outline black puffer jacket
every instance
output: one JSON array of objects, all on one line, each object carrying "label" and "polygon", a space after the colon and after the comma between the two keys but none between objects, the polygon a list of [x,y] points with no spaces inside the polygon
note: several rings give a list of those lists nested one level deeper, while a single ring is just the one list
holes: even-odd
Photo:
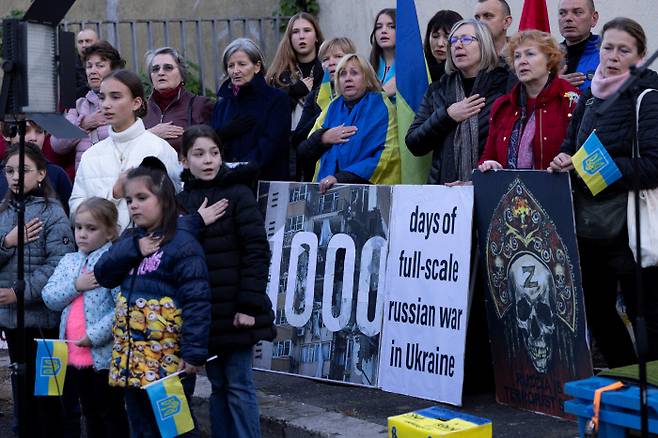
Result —
[{"label": "black puffer jacket", "polygon": [[[406,136],[406,143],[410,151],[417,156],[421,156],[433,151],[432,165],[428,180],[429,184],[442,184],[458,180],[453,147],[454,136],[458,125],[448,114],[447,108],[457,101],[455,87],[458,72],[442,76],[440,80],[431,84],[426,93]],[[478,86],[473,88],[471,95],[476,94],[486,98],[485,106],[478,115],[479,138],[479,155],[484,150],[489,128],[489,115],[492,104],[499,97],[506,93],[509,74],[507,70],[501,67],[497,67],[489,73],[482,73]]]},{"label": "black puffer jacket", "polygon": [[[658,89],[658,74],[650,69],[640,77],[636,92],[623,94],[605,114],[597,115],[596,111],[605,101],[594,97],[588,88],[581,97],[575,110],[564,141],[561,147],[561,151],[573,156],[595,128],[598,137],[621,171],[622,178],[609,186],[595,198],[604,199],[630,190],[633,183],[632,139],[634,134],[635,104],[638,95],[646,88]],[[641,190],[658,187],[658,92],[649,92],[644,98],[641,107],[639,122],[639,141],[641,157],[638,170]],[[574,178],[574,190],[579,190],[581,195],[592,197],[591,193],[586,187],[580,178]]]},{"label": "black puffer jacket", "polygon": [[[228,199],[228,207],[223,217],[203,230],[199,237],[206,256],[211,292],[212,318],[209,339],[209,353],[220,353],[225,349],[237,347],[248,347],[261,340],[272,341],[276,334],[272,304],[266,292],[270,254],[262,215],[258,208],[256,200],[249,186],[256,180],[257,168],[251,164],[231,169],[222,166],[215,180],[206,182],[193,178],[188,171],[183,172],[184,190],[177,196],[181,204],[188,212],[195,212],[206,197],[210,205],[224,198]],[[255,317],[255,326],[238,329],[233,326],[233,318],[237,312]]]}]

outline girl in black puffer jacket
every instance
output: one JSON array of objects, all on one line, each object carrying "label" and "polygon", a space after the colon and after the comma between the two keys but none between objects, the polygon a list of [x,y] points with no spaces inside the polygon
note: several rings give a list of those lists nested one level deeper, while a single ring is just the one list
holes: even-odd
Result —
[{"label": "girl in black puffer jacket", "polygon": [[205,366],[212,385],[211,404],[211,417],[213,436],[260,437],[258,407],[251,372],[252,346],[260,340],[272,341],[276,335],[272,305],[266,291],[270,254],[263,219],[254,196],[249,186],[255,181],[257,167],[246,165],[231,169],[223,165],[218,139],[213,129],[201,124],[184,131],[182,144],[184,189],[178,196],[180,204],[189,212],[195,212],[201,207],[209,206],[206,210],[216,208],[221,217],[212,223],[203,214],[206,225],[199,236],[206,255],[211,289],[212,319],[208,350],[219,357]]}]

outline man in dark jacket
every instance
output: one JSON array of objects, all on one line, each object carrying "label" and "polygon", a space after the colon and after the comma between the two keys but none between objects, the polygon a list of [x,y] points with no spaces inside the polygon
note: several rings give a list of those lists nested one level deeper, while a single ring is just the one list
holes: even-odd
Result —
[{"label": "man in dark jacket", "polygon": [[600,36],[591,34],[591,29],[597,25],[599,15],[595,8],[593,0],[560,0],[558,12],[559,16],[558,20],[560,33],[564,38],[562,44],[566,51],[566,69],[562,77],[584,92],[590,85],[594,74],[599,63],[599,54]]}]

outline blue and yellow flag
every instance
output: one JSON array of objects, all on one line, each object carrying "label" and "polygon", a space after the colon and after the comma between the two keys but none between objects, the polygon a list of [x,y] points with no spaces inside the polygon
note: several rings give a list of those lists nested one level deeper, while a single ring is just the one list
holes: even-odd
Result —
[{"label": "blue and yellow flag", "polygon": [[172,438],[194,429],[194,424],[184,391],[179,376],[180,373],[175,373],[167,377],[142,387],[147,391],[162,438]]},{"label": "blue and yellow flag", "polygon": [[589,188],[593,195],[596,195],[613,183],[621,178],[621,172],[599,139],[594,130],[583,144],[581,148],[572,156],[572,162],[577,172]]},{"label": "blue and yellow flag", "polygon": [[35,386],[34,396],[61,396],[63,392],[65,378],[68,361],[68,349],[66,341],[56,340],[34,339],[37,343]]},{"label": "blue and yellow flag", "polygon": [[405,67],[397,69],[396,76],[397,95],[396,102],[398,125],[398,133],[402,166],[401,177],[403,184],[426,184],[431,164],[431,152],[422,157],[415,157],[408,149],[405,142],[405,137],[425,94],[430,82],[430,78],[425,59],[414,0],[397,0],[396,49],[396,64]]},{"label": "blue and yellow flag", "polygon": [[328,69],[325,69],[322,81],[317,94],[316,102],[323,111],[328,105],[333,97],[331,84],[330,77],[330,73]]}]

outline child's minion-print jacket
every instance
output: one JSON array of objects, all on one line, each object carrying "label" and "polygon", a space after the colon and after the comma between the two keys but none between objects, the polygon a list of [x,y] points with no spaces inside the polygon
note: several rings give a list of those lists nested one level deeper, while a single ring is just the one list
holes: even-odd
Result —
[{"label": "child's minion-print jacket", "polygon": [[178,229],[172,238],[160,246],[159,250],[147,257],[141,255],[138,240],[146,235],[146,231],[139,228],[126,230],[123,235],[97,263],[94,272],[98,283],[105,287],[111,288],[121,285],[121,291],[117,299],[113,331],[114,339],[109,381],[112,386],[140,387],[177,371],[181,360],[196,366],[203,365],[207,358],[208,333],[210,322],[210,294],[207,269],[202,248],[194,236],[182,227],[179,220]]}]

